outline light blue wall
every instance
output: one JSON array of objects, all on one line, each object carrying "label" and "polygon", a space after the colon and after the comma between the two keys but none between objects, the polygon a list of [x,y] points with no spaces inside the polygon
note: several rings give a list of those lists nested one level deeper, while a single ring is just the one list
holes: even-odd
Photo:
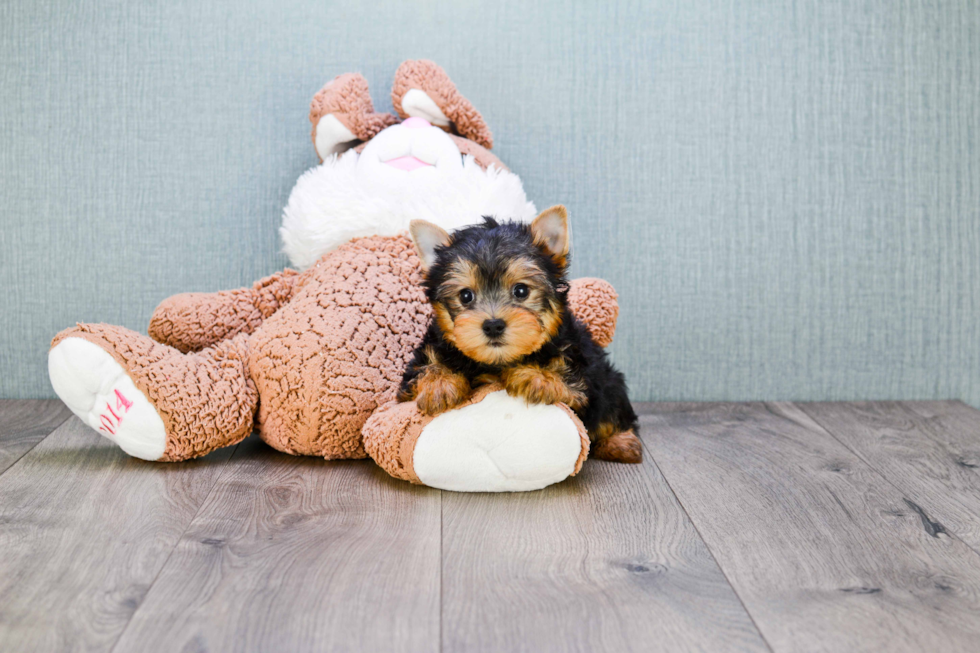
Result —
[{"label": "light blue wall", "polygon": [[613,357],[627,373],[636,399],[820,399],[960,397],[980,405],[980,6],[969,0],[942,2],[802,0],[618,2],[360,2],[335,4],[286,0],[85,3],[5,0],[0,15],[0,397],[52,396],[44,367],[48,340],[74,321],[105,321],[143,330],[156,303],[175,292],[238,287],[285,265],[275,230],[294,179],[317,160],[309,140],[308,101],[323,83],[342,71],[364,72],[378,107],[388,110],[391,75],[404,58],[430,58],[440,62],[492,125],[501,158],[520,174],[538,206],[561,201],[573,211],[575,274],[604,276],[620,289],[623,310]]}]

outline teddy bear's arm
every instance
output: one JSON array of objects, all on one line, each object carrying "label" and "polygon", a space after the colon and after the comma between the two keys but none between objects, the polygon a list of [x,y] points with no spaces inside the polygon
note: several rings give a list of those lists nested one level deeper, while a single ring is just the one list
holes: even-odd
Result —
[{"label": "teddy bear's arm", "polygon": [[184,352],[197,351],[241,333],[250,334],[268,317],[289,301],[303,276],[293,270],[287,269],[257,281],[251,288],[243,288],[212,293],[182,293],[164,300],[155,310],[148,328],[149,335],[155,340]]},{"label": "teddy bear's arm", "polygon": [[596,278],[579,278],[571,281],[568,296],[568,305],[573,315],[585,324],[596,343],[603,347],[607,346],[612,342],[615,331],[618,314],[618,296],[612,285],[607,281]]}]

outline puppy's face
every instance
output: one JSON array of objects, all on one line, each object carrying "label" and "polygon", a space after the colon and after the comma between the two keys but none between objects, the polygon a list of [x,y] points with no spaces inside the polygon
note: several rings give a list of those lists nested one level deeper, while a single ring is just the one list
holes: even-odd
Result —
[{"label": "puppy's face", "polygon": [[495,366],[504,366],[538,349],[554,336],[560,327],[567,286],[565,279],[568,251],[567,214],[563,206],[555,206],[541,213],[530,226],[516,223],[498,223],[488,217],[483,225],[465,228],[451,235],[429,222],[413,221],[411,231],[425,269],[427,294],[444,338],[472,360]]}]

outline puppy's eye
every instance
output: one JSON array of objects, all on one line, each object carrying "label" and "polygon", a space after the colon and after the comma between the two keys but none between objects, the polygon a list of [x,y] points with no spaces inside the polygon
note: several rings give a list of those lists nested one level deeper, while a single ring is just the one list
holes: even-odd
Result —
[{"label": "puppy's eye", "polygon": [[467,305],[471,303],[474,299],[474,294],[471,289],[466,288],[459,292],[459,297],[460,301],[463,305]]},{"label": "puppy's eye", "polygon": [[526,299],[529,295],[529,290],[528,286],[522,283],[514,284],[512,291],[513,295],[516,299],[521,300]]}]

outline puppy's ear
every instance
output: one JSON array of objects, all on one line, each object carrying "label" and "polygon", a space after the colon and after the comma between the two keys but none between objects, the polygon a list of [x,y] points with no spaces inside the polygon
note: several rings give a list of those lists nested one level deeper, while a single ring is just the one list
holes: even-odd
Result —
[{"label": "puppy's ear", "polygon": [[555,261],[561,267],[565,267],[569,250],[568,216],[566,208],[562,205],[555,205],[543,211],[535,218],[530,227],[535,244],[545,250]]},{"label": "puppy's ear", "polygon": [[436,261],[436,248],[449,245],[450,235],[440,227],[424,220],[413,220],[410,224],[410,232],[425,271],[429,270]]}]

